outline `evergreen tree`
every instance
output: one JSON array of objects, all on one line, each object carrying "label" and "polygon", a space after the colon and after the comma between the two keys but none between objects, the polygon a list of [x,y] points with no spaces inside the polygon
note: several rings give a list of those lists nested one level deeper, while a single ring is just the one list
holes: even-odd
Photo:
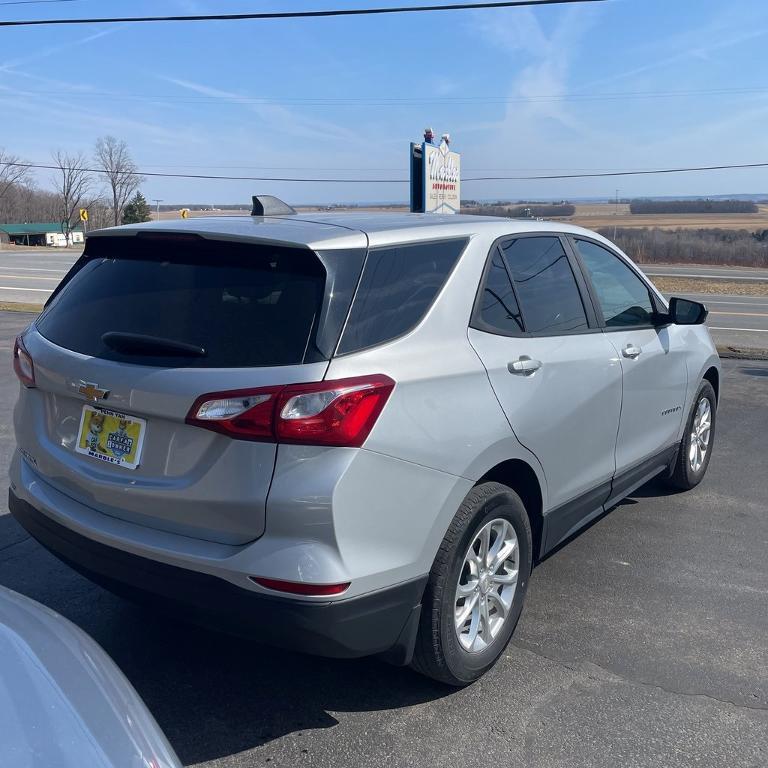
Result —
[{"label": "evergreen tree", "polygon": [[138,190],[125,207],[122,219],[122,224],[127,224],[147,222],[151,220],[151,213],[150,208],[146,200],[139,190]]}]

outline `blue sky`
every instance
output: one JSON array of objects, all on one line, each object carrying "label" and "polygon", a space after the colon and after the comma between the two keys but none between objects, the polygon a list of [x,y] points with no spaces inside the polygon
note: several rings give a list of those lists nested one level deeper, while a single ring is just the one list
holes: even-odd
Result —
[{"label": "blue sky", "polygon": [[[54,147],[90,153],[96,137],[109,133],[125,140],[143,170],[240,175],[405,178],[409,140],[418,139],[426,124],[451,133],[454,147],[462,153],[463,177],[505,172],[509,175],[768,161],[768,4],[763,0],[611,0],[601,4],[331,19],[0,29],[0,146],[31,161],[46,163]],[[768,192],[768,169],[647,177],[558,181],[464,182],[462,197],[520,199],[547,198],[623,195]],[[149,179],[142,188],[146,196],[172,202],[218,203],[248,201],[254,192],[272,193],[294,203],[407,199],[407,184],[300,184]],[[79,0],[69,3],[0,7],[1,18],[215,12],[360,7],[363,0],[292,0],[284,2],[177,0]],[[685,92],[679,96],[628,98],[623,94]],[[51,174],[42,171],[37,180],[45,187]]]}]

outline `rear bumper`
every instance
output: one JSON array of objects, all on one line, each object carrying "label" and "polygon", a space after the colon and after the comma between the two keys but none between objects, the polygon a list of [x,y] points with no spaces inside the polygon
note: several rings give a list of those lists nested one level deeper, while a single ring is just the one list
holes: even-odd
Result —
[{"label": "rear bumper", "polygon": [[275,598],[245,589],[215,576],[155,561],[97,542],[58,523],[15,494],[9,492],[9,510],[30,535],[65,563],[88,578],[112,591],[174,612],[187,620],[289,649],[329,657],[350,658],[384,653],[392,662],[404,664],[411,659],[427,576],[358,597],[321,603]]}]

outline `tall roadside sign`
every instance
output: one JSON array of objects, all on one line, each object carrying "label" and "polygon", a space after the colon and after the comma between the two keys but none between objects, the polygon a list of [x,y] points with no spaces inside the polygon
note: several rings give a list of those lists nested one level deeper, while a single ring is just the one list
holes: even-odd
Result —
[{"label": "tall roadside sign", "polygon": [[451,214],[460,212],[460,154],[450,149],[450,136],[444,133],[438,146],[434,144],[434,135],[431,129],[426,129],[423,143],[410,143],[411,212]]}]

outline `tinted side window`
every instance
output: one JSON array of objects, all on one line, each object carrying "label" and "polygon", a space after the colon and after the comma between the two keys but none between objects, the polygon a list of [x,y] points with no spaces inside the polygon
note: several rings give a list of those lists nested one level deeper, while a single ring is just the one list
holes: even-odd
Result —
[{"label": "tinted side window", "polygon": [[456,263],[466,244],[466,239],[422,244],[404,245],[371,250],[368,254],[359,286],[353,302],[348,321],[340,342],[338,353],[345,354],[389,341],[410,331],[421,321]]},{"label": "tinted side window", "polygon": [[523,332],[523,324],[519,308],[508,272],[498,249],[494,247],[480,298],[479,309],[480,318],[486,330],[495,330],[503,334],[517,335]]},{"label": "tinted side window", "polygon": [[576,240],[576,246],[594,286],[606,326],[611,327],[621,327],[652,324],[654,311],[648,289],[641,279],[617,256],[606,249],[590,241]]},{"label": "tinted side window", "polygon": [[576,281],[567,256],[558,237],[525,237],[504,243],[502,249],[514,281],[524,320],[526,331],[533,333],[546,333],[554,335],[560,333],[587,330],[588,322]]}]

